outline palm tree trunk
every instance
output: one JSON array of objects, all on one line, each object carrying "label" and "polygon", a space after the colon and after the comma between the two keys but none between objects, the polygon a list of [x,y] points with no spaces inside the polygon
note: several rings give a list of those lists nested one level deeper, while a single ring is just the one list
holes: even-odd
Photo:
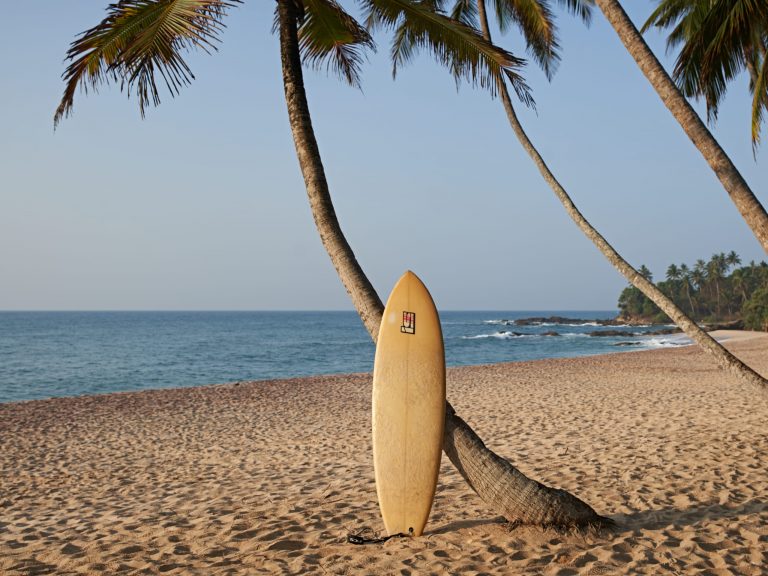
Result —
[{"label": "palm tree trunk", "polygon": [[717,316],[720,317],[721,315],[721,303],[720,292],[719,283],[716,278],[715,282],[716,290]]},{"label": "palm tree trunk", "polygon": [[[298,39],[296,7],[292,0],[278,0],[279,33],[285,95],[291,129],[313,216],[322,241],[343,283],[374,342],[377,338],[384,307],[345,239],[335,214],[312,125],[303,82]],[[455,414],[451,405],[446,402],[446,419],[444,449],[449,458],[475,491],[496,511],[512,522],[567,527],[590,525],[610,525],[611,521],[600,516],[584,502],[564,491],[550,488],[528,478],[514,468],[511,464],[488,449],[470,427]]]},{"label": "palm tree trunk", "polygon": [[691,299],[690,288],[690,284],[686,279],[686,292],[689,303],[691,310],[690,316],[695,318],[696,313],[692,298]]},{"label": "palm tree trunk", "polygon": [[[595,245],[614,267],[633,285],[649,298],[693,340],[714,357],[721,367],[768,393],[768,381],[738,359],[705,332],[651,282],[644,277],[618,254],[618,253],[586,219],[577,208],[565,190],[552,173],[528,137],[518,119],[503,78],[497,77],[497,88],[511,126],[523,147],[533,160],[545,180],[553,190],[568,214],[578,227]],[[481,31],[486,40],[492,41],[483,0],[478,0],[478,14],[480,19]]]},{"label": "palm tree trunk", "polygon": [[764,250],[768,253],[768,215],[765,209],[757,199],[744,179],[730,159],[709,131],[656,58],[622,7],[618,0],[596,0],[596,3],[659,96],[715,173],[739,211],[761,244]]},{"label": "palm tree trunk", "polygon": [[371,334],[378,334],[383,305],[378,295],[357,261],[339,225],[331,199],[318,146],[314,134],[304,88],[297,32],[296,8],[291,0],[278,0],[278,9],[280,21],[280,42],[284,88],[290,123],[298,159],[304,179],[312,214],[323,244],[362,321]]}]

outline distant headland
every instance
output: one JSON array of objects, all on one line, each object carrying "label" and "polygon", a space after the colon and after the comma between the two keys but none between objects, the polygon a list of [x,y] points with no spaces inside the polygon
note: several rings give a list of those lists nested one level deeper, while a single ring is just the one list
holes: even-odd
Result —
[{"label": "distant headland", "polygon": [[[698,323],[710,329],[739,329],[768,331],[768,263],[762,262],[740,266],[741,260],[736,252],[714,254],[708,261],[699,258],[692,266],[685,264],[669,264],[666,273],[666,279],[656,284],[682,311]],[[648,324],[669,323],[670,319],[648,298],[633,286],[627,286],[619,296],[618,305],[620,313],[615,322],[623,324]],[[652,273],[644,265],[638,270],[648,281],[653,281]]]}]

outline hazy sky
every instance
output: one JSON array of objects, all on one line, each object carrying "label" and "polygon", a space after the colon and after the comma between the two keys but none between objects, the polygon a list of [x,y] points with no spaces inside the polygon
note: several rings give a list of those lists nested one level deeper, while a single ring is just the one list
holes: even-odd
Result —
[{"label": "hazy sky", "polygon": [[[0,309],[346,309],[351,307],[315,231],[293,147],[283,99],[277,38],[270,33],[274,1],[250,0],[230,13],[219,53],[189,56],[197,80],[174,99],[169,97],[142,122],[135,103],[113,86],[77,99],[74,113],[54,134],[51,119],[63,88],[64,53],[76,34],[102,20],[107,0],[13,2],[5,8],[0,57],[3,72],[0,122]],[[422,276],[442,309],[612,309],[625,281],[571,222],[509,129],[500,103],[466,85],[458,91],[449,75],[424,55],[392,80],[388,58],[388,37],[378,36],[379,49],[365,68],[362,93],[316,71],[306,75],[311,111],[340,222],[358,258],[383,298],[406,267]],[[532,64],[526,72],[539,112],[517,108],[528,133],[583,213],[631,263],[647,265],[660,280],[669,262],[692,262],[716,252],[736,250],[745,261],[763,259],[762,250],[711,171],[650,87],[599,12],[590,28],[560,12],[563,61],[551,84]],[[730,89],[714,132],[764,205],[768,202],[768,175],[765,144],[754,160],[749,140],[749,100],[744,77]],[[636,24],[642,23],[655,4],[627,1]],[[655,33],[646,36],[657,54],[664,57],[664,40]],[[512,35],[502,43],[522,55],[520,42]]]}]

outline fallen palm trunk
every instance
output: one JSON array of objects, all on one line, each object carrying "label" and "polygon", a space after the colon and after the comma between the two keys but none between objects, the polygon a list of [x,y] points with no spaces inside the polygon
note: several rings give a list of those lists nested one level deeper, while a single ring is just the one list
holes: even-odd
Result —
[{"label": "fallen palm trunk", "polygon": [[527,477],[506,460],[487,448],[479,437],[464,420],[457,416],[451,405],[447,402],[446,423],[443,448],[450,460],[470,486],[489,506],[511,522],[541,526],[565,527],[606,527],[615,524],[611,519],[598,515],[589,505],[566,491],[549,487]]}]

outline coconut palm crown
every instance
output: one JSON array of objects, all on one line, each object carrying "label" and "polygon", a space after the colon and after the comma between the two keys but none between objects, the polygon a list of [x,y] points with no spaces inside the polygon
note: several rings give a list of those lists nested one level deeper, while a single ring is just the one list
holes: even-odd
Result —
[{"label": "coconut palm crown", "polygon": [[[493,12],[500,31],[503,35],[515,28],[522,34],[529,54],[545,73],[548,79],[551,79],[560,60],[560,48],[551,0],[488,0],[487,7]],[[412,60],[420,46],[413,32],[412,23],[404,17],[396,27],[391,49],[394,75],[398,68]],[[475,30],[482,31],[481,21],[485,19],[486,3],[481,0],[452,0],[450,11],[451,18],[460,22]],[[586,23],[591,22],[591,11],[593,0],[555,0],[558,4],[577,15]],[[368,13],[366,21],[370,29],[375,29],[382,24],[383,17],[374,5],[373,10]],[[434,10],[442,12],[449,3],[445,0],[425,0]],[[449,67],[452,74],[459,79],[460,71]],[[521,100],[526,101],[514,84],[512,86]]]},{"label": "coconut palm crown", "polygon": [[643,32],[653,26],[670,30],[667,42],[668,50],[680,49],[675,65],[673,77],[685,96],[705,99],[709,121],[716,119],[719,107],[728,85],[745,69],[749,75],[749,89],[752,95],[751,120],[751,136],[754,149],[759,144],[761,127],[768,104],[768,3],[743,0],[660,0],[657,7],[643,26]]}]

